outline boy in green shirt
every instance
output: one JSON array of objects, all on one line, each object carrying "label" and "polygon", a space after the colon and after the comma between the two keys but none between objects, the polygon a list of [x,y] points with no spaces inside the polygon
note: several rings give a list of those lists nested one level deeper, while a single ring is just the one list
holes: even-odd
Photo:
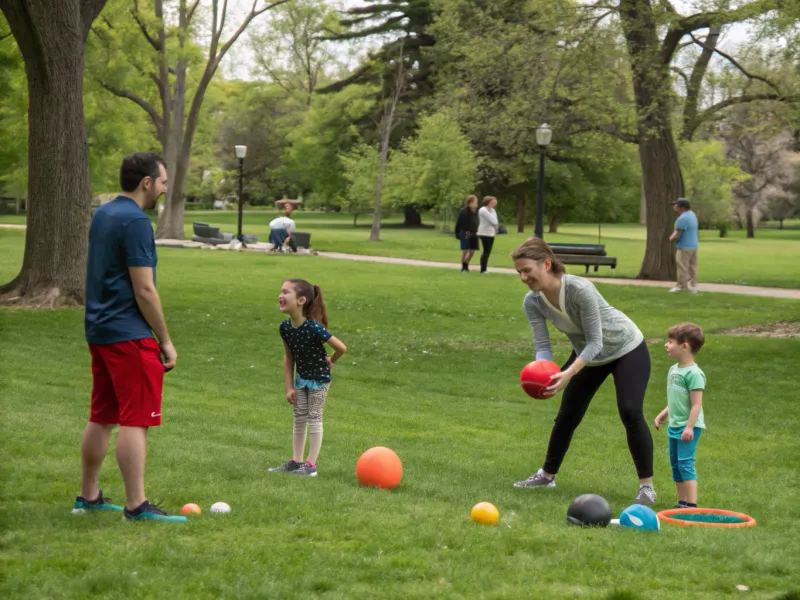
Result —
[{"label": "boy in green shirt", "polygon": [[702,397],[706,384],[706,376],[693,360],[704,344],[704,334],[700,327],[692,323],[682,323],[672,327],[668,332],[668,338],[665,346],[669,357],[679,362],[669,369],[667,385],[667,406],[654,420],[656,430],[668,419],[669,454],[674,480],[677,486],[678,504],[676,508],[697,507],[697,477],[694,464],[697,442],[705,426],[702,405]]}]

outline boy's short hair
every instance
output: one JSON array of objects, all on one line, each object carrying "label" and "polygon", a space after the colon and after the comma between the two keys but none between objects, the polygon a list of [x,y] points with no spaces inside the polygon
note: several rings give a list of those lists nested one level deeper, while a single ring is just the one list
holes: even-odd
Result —
[{"label": "boy's short hair", "polygon": [[684,322],[676,325],[670,328],[667,335],[668,339],[672,339],[681,344],[688,343],[692,354],[697,354],[704,345],[704,334],[702,330],[698,325],[688,322]]}]

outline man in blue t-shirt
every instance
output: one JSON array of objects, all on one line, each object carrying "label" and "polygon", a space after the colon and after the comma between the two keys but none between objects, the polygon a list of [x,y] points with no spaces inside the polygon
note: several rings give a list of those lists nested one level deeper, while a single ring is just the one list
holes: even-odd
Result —
[{"label": "man in blue t-shirt", "polygon": [[[147,429],[161,424],[162,388],[164,373],[176,365],[177,355],[170,339],[155,284],[157,259],[152,224],[144,211],[154,208],[159,198],[166,192],[167,174],[163,160],[154,153],[137,153],[124,158],[120,171],[121,194],[95,211],[90,225],[85,302],[85,334],[92,360],[93,383],[90,418],[83,435],[81,447],[82,467],[81,491],[74,503],[73,512],[108,510],[122,511],[127,520],[187,521],[185,517],[170,516],[147,500],[144,491],[144,476]],[[116,425],[120,426],[116,444],[116,455],[126,491],[125,507],[112,504],[99,488],[99,472],[107,450],[112,429]]]},{"label": "man in blue t-shirt", "polygon": [[670,241],[676,240],[676,257],[678,277],[676,286],[670,289],[670,292],[686,292],[697,293],[697,260],[698,238],[698,220],[691,208],[690,201],[684,198],[680,198],[673,203],[674,210],[678,215]]}]

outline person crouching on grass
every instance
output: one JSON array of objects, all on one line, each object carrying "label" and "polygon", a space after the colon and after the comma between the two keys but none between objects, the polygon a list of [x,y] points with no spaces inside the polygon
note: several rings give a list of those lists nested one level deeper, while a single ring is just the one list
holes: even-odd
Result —
[{"label": "person crouching on grass", "polygon": [[[321,448],[323,431],[322,420],[323,407],[331,381],[331,368],[346,351],[346,346],[327,330],[328,322],[325,304],[319,287],[301,279],[285,279],[282,284],[278,299],[280,311],[289,317],[280,324],[279,331],[284,344],[284,369],[287,401],[294,406],[293,427],[293,458],[280,466],[268,470],[272,472],[282,472],[313,477],[317,475],[316,462]],[[304,462],[303,458],[308,428],[309,450]],[[326,342],[335,350],[330,357],[325,348]]]}]

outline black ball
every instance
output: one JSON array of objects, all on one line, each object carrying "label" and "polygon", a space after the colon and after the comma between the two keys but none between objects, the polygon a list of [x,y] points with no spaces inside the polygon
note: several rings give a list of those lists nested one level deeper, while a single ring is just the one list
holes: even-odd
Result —
[{"label": "black ball", "polygon": [[610,523],[612,516],[611,508],[607,501],[602,497],[594,494],[583,494],[574,499],[567,511],[567,521],[571,524],[581,526],[596,526],[605,527]]}]

